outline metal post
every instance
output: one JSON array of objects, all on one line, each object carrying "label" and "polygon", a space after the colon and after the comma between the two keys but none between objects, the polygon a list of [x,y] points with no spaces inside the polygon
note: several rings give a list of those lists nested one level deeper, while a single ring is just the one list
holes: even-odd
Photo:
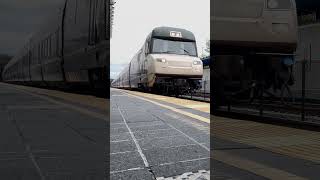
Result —
[{"label": "metal post", "polygon": [[259,104],[260,108],[259,106],[259,112],[260,116],[263,116],[263,109],[264,111],[263,107],[264,109],[263,105],[264,97],[263,99],[264,91],[264,84],[263,82],[261,89],[261,91],[259,95],[260,97],[259,98],[259,102],[260,106]]}]

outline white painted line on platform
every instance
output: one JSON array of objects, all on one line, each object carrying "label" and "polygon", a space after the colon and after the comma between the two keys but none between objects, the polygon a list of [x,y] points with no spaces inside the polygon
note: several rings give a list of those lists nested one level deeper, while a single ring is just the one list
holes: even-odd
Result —
[{"label": "white painted line on platform", "polygon": [[210,159],[210,157],[204,157],[206,158],[201,158],[186,160],[181,161],[171,162],[167,163],[159,164],[159,166],[171,165],[180,163],[191,162],[197,161]]},{"label": "white painted line on platform", "polygon": [[110,153],[110,155],[113,155],[124,154],[136,152],[139,152],[137,151],[124,151],[120,152]]},{"label": "white painted line on platform", "polygon": [[126,140],[122,140],[114,141],[110,141],[110,143],[115,143],[128,142],[131,140],[127,139]]},{"label": "white painted line on platform", "polygon": [[[164,128],[166,129],[162,129],[152,130],[153,129],[147,130],[141,130],[131,131],[134,133],[143,132],[147,132],[145,131],[150,132],[164,131],[173,130],[170,128]],[[155,134],[155,133],[154,132],[154,134]]]},{"label": "white painted line on platform", "polygon": [[153,139],[151,140],[160,139],[174,138],[181,137],[185,137],[182,135],[173,135],[169,136],[161,136],[149,138],[149,137],[136,139],[139,141],[147,139]]},{"label": "white painted line on platform", "polygon": [[[187,144],[185,145],[173,146],[161,147],[156,148],[158,149],[173,149],[182,147],[195,146],[199,146],[196,144]],[[146,150],[144,151],[155,149],[153,148],[147,149],[145,148],[142,150]]]},{"label": "white painted line on platform", "polygon": [[209,152],[210,152],[210,149],[197,141],[193,138],[181,131],[170,124],[166,124],[171,127],[177,131],[184,135],[189,139],[195,143],[199,145]]},{"label": "white painted line on platform", "polygon": [[110,174],[122,173],[125,172],[132,171],[143,170],[144,168],[139,167],[137,168],[133,168],[125,170],[115,171],[111,171]]},{"label": "white painted line on platform", "polygon": [[144,155],[140,146],[138,142],[133,133],[128,125],[126,120],[120,108],[118,106],[118,111],[119,111],[122,118],[132,138],[141,157],[145,165],[145,167],[149,167],[149,164],[147,160],[145,155]]}]

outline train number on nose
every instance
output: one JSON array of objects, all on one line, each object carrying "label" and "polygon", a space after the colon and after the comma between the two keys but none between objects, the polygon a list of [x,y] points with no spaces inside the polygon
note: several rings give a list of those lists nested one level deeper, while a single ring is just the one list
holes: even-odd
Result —
[{"label": "train number on nose", "polygon": [[170,31],[170,36],[173,37],[182,38],[182,33],[180,32],[174,31]]}]

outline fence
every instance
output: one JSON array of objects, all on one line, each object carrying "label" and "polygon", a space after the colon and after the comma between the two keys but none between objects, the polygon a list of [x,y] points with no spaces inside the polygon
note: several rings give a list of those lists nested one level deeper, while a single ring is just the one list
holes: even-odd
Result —
[{"label": "fence", "polygon": [[185,93],[183,93],[180,97],[189,99],[203,101],[210,102],[210,79],[206,79],[201,81],[201,89],[194,91],[189,91]]}]

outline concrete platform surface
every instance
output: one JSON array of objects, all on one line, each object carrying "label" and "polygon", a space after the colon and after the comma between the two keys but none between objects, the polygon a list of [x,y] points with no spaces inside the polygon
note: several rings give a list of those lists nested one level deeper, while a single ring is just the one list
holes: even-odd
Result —
[{"label": "concrete platform surface", "polygon": [[[58,97],[51,96],[55,93],[43,92],[47,90],[11,85],[0,83],[0,130],[1,134],[0,139],[0,179],[6,179],[10,180],[23,179],[41,180],[46,179],[52,180],[69,179],[105,179],[106,168],[109,164],[106,160],[105,149],[107,146],[106,133],[107,121],[109,118],[108,111],[104,110],[102,105],[100,109],[93,106],[88,102],[79,103],[68,100],[68,95],[62,92],[54,91]],[[102,102],[94,97],[90,97],[92,101]],[[79,94],[77,100],[81,99]]]}]

